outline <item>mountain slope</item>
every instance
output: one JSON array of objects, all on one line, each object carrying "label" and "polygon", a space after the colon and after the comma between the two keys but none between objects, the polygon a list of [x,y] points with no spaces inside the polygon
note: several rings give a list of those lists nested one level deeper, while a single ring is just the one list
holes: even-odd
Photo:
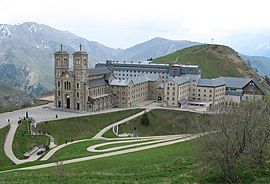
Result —
[{"label": "mountain slope", "polygon": [[224,76],[240,77],[242,76],[257,77],[256,72],[252,70],[250,66],[245,63],[238,54],[232,49],[226,46],[218,45],[201,45],[197,46],[193,46],[170,54],[166,56],[154,59],[154,62],[161,63],[169,63],[186,64],[190,64],[199,65],[201,69],[203,77],[207,78],[211,78],[215,77]]},{"label": "mountain slope", "polygon": [[19,89],[8,84],[3,81],[0,80],[0,112],[4,111],[8,111],[19,107],[19,106],[28,104],[32,102],[32,100],[29,95],[20,91]]},{"label": "mountain slope", "polygon": [[261,56],[252,56],[240,55],[243,60],[250,65],[251,65],[252,68],[254,68],[254,70],[258,72],[261,76],[266,76],[270,77],[270,58]]},{"label": "mountain slope", "polygon": [[[59,31],[48,26],[35,23],[25,23],[18,25],[0,25],[0,79],[4,80],[8,83],[18,87],[30,93],[38,94],[53,88],[52,82],[53,64],[53,53],[58,50],[61,43],[65,46],[65,49],[71,53],[76,50],[78,50],[78,46],[82,43],[83,48],[88,51],[92,66],[99,60],[103,59],[104,60],[113,56],[115,50],[104,46],[96,42],[92,42],[74,35],[68,32]],[[14,75],[12,78],[7,72],[12,68]]]},{"label": "mountain slope", "polygon": [[32,22],[29,22],[18,25],[8,25],[4,24],[0,25],[0,79],[29,93],[37,95],[53,89],[53,53],[60,49],[60,44],[64,44],[64,49],[71,53],[78,50],[80,43],[83,49],[89,53],[89,66],[93,67],[97,62],[109,60],[143,60],[167,54],[186,47],[199,44],[195,42],[166,40],[162,38],[156,38],[140,44],[125,50],[121,49],[116,49],[110,48],[96,42],[89,41],[66,31],[60,31],[45,25],[39,24]]},{"label": "mountain slope", "polygon": [[158,37],[155,38],[140,44],[138,44],[125,50],[123,50],[116,55],[116,59],[120,60],[137,61],[146,61],[147,59],[154,58],[166,55],[181,49],[196,45],[201,45],[201,43],[188,41],[183,40],[181,41],[170,40]]}]

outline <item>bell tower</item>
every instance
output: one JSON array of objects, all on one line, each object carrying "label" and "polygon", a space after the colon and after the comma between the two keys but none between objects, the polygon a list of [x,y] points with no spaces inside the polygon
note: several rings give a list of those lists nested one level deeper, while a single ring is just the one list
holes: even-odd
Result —
[{"label": "bell tower", "polygon": [[84,51],[82,51],[82,47],[80,44],[79,49],[80,47],[79,51],[75,52],[73,55],[73,68],[75,87],[75,104],[76,110],[86,110],[87,104],[87,91],[88,71],[88,53]]},{"label": "bell tower", "polygon": [[63,50],[63,46],[61,43],[61,47],[60,50],[54,53],[54,69],[55,87],[55,107],[62,108],[63,108],[63,87],[61,78],[62,74],[68,72],[69,70],[69,53]]},{"label": "bell tower", "polygon": [[63,50],[63,46],[61,43],[61,49],[58,51],[54,53],[54,69],[55,73],[54,71],[55,79],[56,79],[62,75],[64,73],[68,71],[69,71],[69,53]]}]

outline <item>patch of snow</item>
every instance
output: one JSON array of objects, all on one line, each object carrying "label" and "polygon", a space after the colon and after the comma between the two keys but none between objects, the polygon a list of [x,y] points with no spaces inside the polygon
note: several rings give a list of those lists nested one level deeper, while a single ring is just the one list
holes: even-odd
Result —
[{"label": "patch of snow", "polygon": [[30,29],[29,27],[29,31],[32,33],[35,33],[37,31],[35,26],[34,25],[31,25]]},{"label": "patch of snow", "polygon": [[5,39],[11,35],[11,33],[7,27],[3,25],[1,25],[0,28],[0,39]]},{"label": "patch of snow", "polygon": [[36,45],[37,48],[41,48],[40,47]]}]

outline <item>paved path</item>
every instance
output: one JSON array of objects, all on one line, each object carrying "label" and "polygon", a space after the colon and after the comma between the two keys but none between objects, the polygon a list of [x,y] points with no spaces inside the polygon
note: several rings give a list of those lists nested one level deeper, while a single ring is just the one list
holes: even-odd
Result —
[{"label": "paved path", "polygon": [[166,142],[163,142],[155,144],[147,145],[139,147],[132,148],[123,150],[113,151],[115,152],[104,153],[97,155],[90,156],[79,158],[71,159],[60,162],[56,162],[45,164],[38,165],[15,169],[5,171],[1,171],[0,173],[23,170],[33,170],[52,167],[58,166],[61,162],[61,165],[65,165],[68,164],[81,162],[95,159],[107,157],[112,156],[120,155],[128,153],[136,152],[146,150],[163,146],[166,146],[181,142],[182,142],[194,139],[202,135],[203,134],[197,134],[199,135],[194,135],[183,138],[179,137]]},{"label": "paved path", "polygon": [[[84,112],[64,111],[58,110],[53,108],[53,103],[35,107],[18,110],[12,112],[4,113],[0,114],[0,128],[4,127],[4,126],[8,125],[7,119],[10,119],[11,128],[6,138],[4,146],[4,150],[6,154],[15,164],[19,164],[32,161],[38,159],[38,157],[31,157],[30,159],[20,160],[14,155],[12,148],[13,139],[17,128],[17,123],[20,117],[24,117],[26,112],[28,112],[29,116],[34,118],[37,124],[45,121],[56,120],[55,116],[57,113],[59,119],[63,119],[73,117],[77,117],[91,115],[106,113],[138,108],[139,107],[125,108],[114,108],[96,112]],[[101,139],[104,133],[116,126],[124,123],[140,116],[146,112],[144,111],[141,112],[120,121],[110,125],[106,127],[93,137],[93,139]],[[71,143],[63,145],[58,146],[51,150],[45,158],[47,159],[51,157],[55,152]],[[162,107],[153,107],[145,107],[147,112],[153,109],[161,108]],[[188,110],[178,109],[177,110],[186,111]],[[169,108],[162,108],[164,109],[171,109]],[[73,144],[77,142],[74,141]]]},{"label": "paved path", "polygon": [[44,122],[42,121],[47,121],[56,120],[55,114],[59,115],[57,119],[63,119],[73,117],[77,117],[91,115],[106,113],[120,111],[122,110],[135,109],[139,107],[123,108],[113,108],[95,112],[67,111],[56,109],[54,108],[53,103],[52,103],[44,105],[28,108],[0,114],[0,128],[2,128],[7,125],[8,125],[8,121],[6,120],[10,119],[11,122],[17,122],[19,119],[19,117],[24,117],[27,111],[29,115],[29,117],[33,117],[37,123]]},{"label": "paved path", "polygon": [[25,159],[21,160],[16,157],[13,152],[12,148],[13,140],[16,130],[18,126],[18,123],[14,122],[16,123],[11,123],[10,129],[6,137],[4,145],[4,151],[7,156],[16,164],[20,164],[28,162],[31,162],[36,160],[42,155],[38,156],[34,156],[29,158],[30,159]]},{"label": "paved path", "polygon": [[[20,164],[22,163],[29,162],[37,160],[40,156],[36,157],[31,157],[28,159],[21,160],[16,157],[13,152],[12,147],[13,140],[16,130],[18,126],[18,122],[19,118],[24,117],[26,112],[28,112],[29,116],[34,118],[37,124],[38,123],[45,121],[54,120],[56,120],[55,115],[59,115],[57,119],[62,119],[71,117],[75,117],[91,115],[106,113],[110,112],[114,112],[122,110],[126,110],[122,108],[114,108],[96,112],[75,112],[63,111],[57,110],[53,108],[53,104],[52,103],[50,104],[43,105],[41,106],[33,107],[25,109],[18,110],[11,112],[0,114],[0,128],[4,127],[4,126],[8,125],[8,123],[7,119],[10,119],[10,123],[11,127],[6,137],[4,147],[5,154],[16,164]],[[51,147],[56,146],[54,145],[50,145]],[[134,109],[135,107],[133,108],[128,108],[130,109]]]},{"label": "paved path", "polygon": [[136,114],[122,120],[112,124],[104,128],[93,137],[92,139],[98,139],[102,138],[103,135],[108,131],[114,127],[127,122],[140,116],[147,112],[148,112],[152,109],[147,109],[149,110],[142,111]]},{"label": "paved path", "polygon": [[[148,137],[148,139],[127,140],[123,141],[118,141],[103,143],[94,145],[87,148],[87,151],[92,152],[98,152],[98,153],[115,151],[128,148],[142,146],[146,145],[153,144],[175,140],[184,138],[192,136],[193,135],[178,135],[176,136],[160,137]],[[135,143],[137,144],[132,144],[121,146],[104,149],[97,150],[97,148],[104,146],[115,144],[121,144],[124,143]],[[140,141],[145,141],[147,142],[137,143],[135,142],[142,142]]]}]

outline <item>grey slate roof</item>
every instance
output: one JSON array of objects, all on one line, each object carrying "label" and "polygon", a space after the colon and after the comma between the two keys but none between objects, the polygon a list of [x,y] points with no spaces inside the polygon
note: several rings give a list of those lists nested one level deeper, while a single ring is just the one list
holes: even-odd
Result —
[{"label": "grey slate roof", "polygon": [[90,76],[95,75],[99,75],[103,74],[112,73],[112,71],[107,67],[101,67],[99,68],[94,68],[88,69],[88,75]]},{"label": "grey slate roof", "polygon": [[116,79],[112,79],[109,84],[112,86],[127,86],[129,84],[130,80],[129,79],[123,80]]},{"label": "grey slate roof", "polygon": [[159,80],[157,79],[161,76],[158,74],[142,74],[148,78],[148,81],[155,82],[153,81]]},{"label": "grey slate roof", "polygon": [[122,80],[118,79],[114,79],[110,81],[110,85],[121,86],[126,86],[131,82],[136,85],[137,84],[144,83],[152,80],[148,77],[146,76],[148,75],[141,75],[139,76],[133,77],[128,79]]},{"label": "grey slate roof", "polygon": [[164,88],[164,83],[159,83],[158,85],[157,83],[157,88],[162,89]]},{"label": "grey slate roof", "polygon": [[219,78],[215,78],[211,79],[200,79],[198,80],[198,84],[196,85],[203,87],[217,87],[221,86],[226,85],[225,81],[223,79]]},{"label": "grey slate roof", "polygon": [[185,77],[176,77],[170,80],[172,81],[179,85],[189,82],[189,79]]},{"label": "grey slate roof", "polygon": [[252,79],[250,78],[244,78],[228,77],[220,77],[220,79],[224,80],[226,84],[227,88],[233,88],[240,89],[246,86]]},{"label": "grey slate roof", "polygon": [[132,80],[134,84],[138,84],[146,82],[147,82],[150,80],[146,77],[148,76],[142,75],[129,79]]},{"label": "grey slate roof", "polygon": [[89,80],[88,83],[88,88],[94,88],[100,86],[102,86],[108,84],[103,78],[98,78],[100,79]]}]

